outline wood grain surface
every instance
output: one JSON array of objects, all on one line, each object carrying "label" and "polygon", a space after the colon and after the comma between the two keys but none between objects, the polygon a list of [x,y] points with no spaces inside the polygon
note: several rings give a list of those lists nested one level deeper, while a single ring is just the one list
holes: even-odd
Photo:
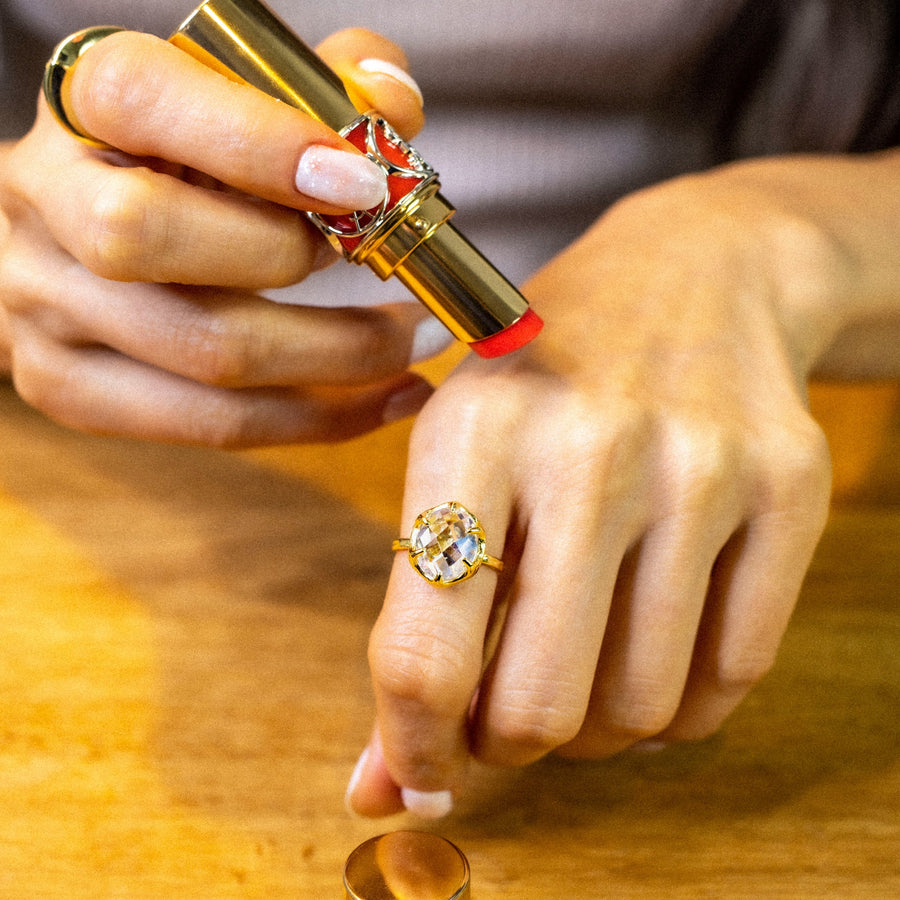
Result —
[{"label": "wood grain surface", "polygon": [[[352,818],[343,807],[344,787],[372,724],[365,647],[388,573],[402,481],[405,431],[403,425],[339,448],[296,448],[234,454],[90,437],[60,429],[23,405],[8,386],[0,388],[0,896],[3,900],[341,898],[342,861],[358,843],[385,830],[417,824],[402,817],[379,823]],[[884,412],[858,470],[847,476],[775,669],[717,736],[701,744],[586,764],[549,760],[519,772],[477,772],[474,788],[439,831],[463,848],[472,863],[475,900],[593,898],[888,898],[900,896],[900,438],[894,392],[878,394]],[[850,448],[864,440],[852,416],[872,413],[855,401],[846,410]]]}]

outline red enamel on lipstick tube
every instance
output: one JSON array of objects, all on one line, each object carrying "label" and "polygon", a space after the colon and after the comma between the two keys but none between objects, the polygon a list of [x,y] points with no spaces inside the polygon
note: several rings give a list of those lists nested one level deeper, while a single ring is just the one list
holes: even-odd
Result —
[{"label": "red enamel on lipstick tube", "polygon": [[347,139],[386,171],[389,193],[379,207],[339,216],[310,215],[311,220],[348,261],[367,265],[385,281],[394,275],[456,335],[482,357],[499,357],[520,348],[538,335],[543,323],[524,298],[449,221],[455,209],[441,194],[438,176],[425,160],[377,114],[359,114],[337,77],[319,57],[259,0],[206,0],[170,38],[174,44],[234,80],[247,83],[315,117]]}]

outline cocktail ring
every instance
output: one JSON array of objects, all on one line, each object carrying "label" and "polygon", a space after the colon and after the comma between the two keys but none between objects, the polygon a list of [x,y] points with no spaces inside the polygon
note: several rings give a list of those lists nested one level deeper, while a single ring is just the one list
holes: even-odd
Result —
[{"label": "cocktail ring", "polygon": [[70,86],[67,82],[67,76],[81,57],[98,42],[112,34],[125,29],[114,26],[98,26],[79,31],[62,41],[55,49],[46,66],[43,82],[44,95],[50,108],[61,125],[77,138],[95,147],[108,148],[108,145],[88,134],[76,125],[69,110],[70,106],[67,102]]},{"label": "cocktail ring", "polygon": [[450,586],[472,577],[483,564],[498,571],[503,569],[503,561],[485,553],[485,534],[477,518],[460,503],[452,501],[431,508],[420,514],[415,521],[410,538],[394,540],[392,547],[394,551],[407,550],[411,564],[418,573],[430,583],[437,586]]}]

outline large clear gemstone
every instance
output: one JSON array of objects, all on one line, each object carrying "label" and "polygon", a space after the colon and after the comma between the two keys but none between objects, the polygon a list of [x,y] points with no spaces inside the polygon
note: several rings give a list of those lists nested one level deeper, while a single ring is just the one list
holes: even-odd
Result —
[{"label": "large clear gemstone", "polygon": [[418,517],[414,525],[410,540],[410,552],[414,565],[427,580],[440,584],[452,584],[469,576],[480,561],[484,548],[483,534],[474,516],[459,503],[446,503],[428,510]]}]

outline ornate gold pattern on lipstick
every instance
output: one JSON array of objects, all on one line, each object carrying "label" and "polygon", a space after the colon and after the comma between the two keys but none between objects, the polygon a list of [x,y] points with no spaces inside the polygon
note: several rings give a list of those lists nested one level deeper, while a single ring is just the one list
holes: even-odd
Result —
[{"label": "ornate gold pattern on lipstick", "polygon": [[524,345],[538,333],[542,323],[521,294],[449,223],[455,208],[441,195],[438,177],[431,167],[377,115],[360,115],[335,73],[260,0],[205,0],[171,37],[172,43],[233,80],[249,84],[313,116],[343,136],[385,169],[389,192],[382,206],[341,216],[309,215],[315,224],[349,261],[369,266],[382,280],[395,276],[436,315],[456,337],[470,344],[481,356],[502,355]]},{"label": "ornate gold pattern on lipstick", "polygon": [[362,115],[338,133],[383,168],[387,176],[388,191],[384,201],[379,207],[338,216],[312,214],[310,218],[349,261],[362,262],[375,245],[406,218],[426,199],[436,193],[439,187],[436,173],[415,149],[405,142],[383,118],[371,115]]}]

